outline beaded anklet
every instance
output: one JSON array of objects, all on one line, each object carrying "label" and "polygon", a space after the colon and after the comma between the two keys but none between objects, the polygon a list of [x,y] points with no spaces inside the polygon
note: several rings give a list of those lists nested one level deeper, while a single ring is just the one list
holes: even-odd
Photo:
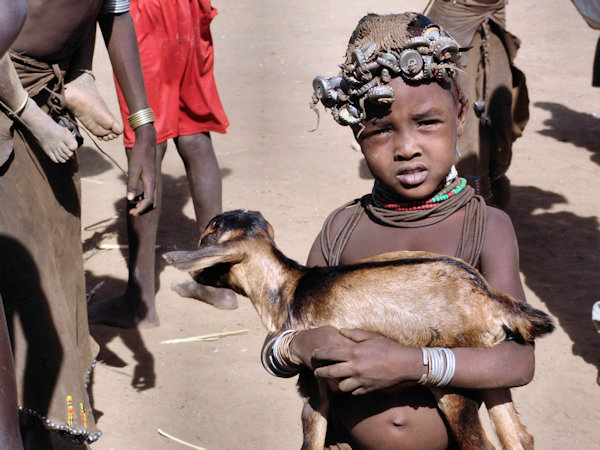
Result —
[{"label": "beaded anklet", "polygon": [[453,189],[447,192],[443,189],[439,190],[436,195],[426,200],[402,203],[394,203],[387,200],[384,196],[381,188],[378,187],[377,182],[374,186],[372,192],[372,201],[375,206],[389,210],[400,211],[406,211],[425,210],[434,208],[440,203],[458,194],[466,187],[467,183],[466,179],[462,178],[459,178],[459,184]]}]

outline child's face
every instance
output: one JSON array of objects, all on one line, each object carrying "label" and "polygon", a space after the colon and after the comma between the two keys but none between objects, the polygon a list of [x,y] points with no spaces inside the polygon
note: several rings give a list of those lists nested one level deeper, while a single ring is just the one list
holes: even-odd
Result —
[{"label": "child's face", "polygon": [[364,122],[365,128],[357,139],[360,145],[367,164],[373,176],[399,196],[407,200],[418,200],[431,196],[449,172],[455,159],[457,138],[462,133],[465,117],[464,110],[450,92],[435,82],[410,86],[400,77],[396,77],[390,82],[395,94],[395,98],[391,106],[368,106],[367,111],[367,118]]}]

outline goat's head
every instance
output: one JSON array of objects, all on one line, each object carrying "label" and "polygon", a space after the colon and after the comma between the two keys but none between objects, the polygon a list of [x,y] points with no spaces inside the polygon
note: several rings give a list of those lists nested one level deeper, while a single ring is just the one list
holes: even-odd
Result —
[{"label": "goat's head", "polygon": [[274,235],[272,227],[259,212],[251,211],[234,210],[223,213],[213,218],[202,233],[197,250],[168,252],[162,255],[166,262],[183,271],[188,271],[197,282],[208,286],[235,288],[235,282],[231,278],[231,270],[234,265],[241,264],[252,254],[258,254],[261,246],[274,247],[273,239]]}]

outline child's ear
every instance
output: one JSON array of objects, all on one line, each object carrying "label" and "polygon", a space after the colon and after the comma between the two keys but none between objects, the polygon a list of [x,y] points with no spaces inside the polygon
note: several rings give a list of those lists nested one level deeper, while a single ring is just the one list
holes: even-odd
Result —
[{"label": "child's ear", "polygon": [[467,117],[467,108],[468,104],[467,102],[463,102],[461,101],[459,105],[458,115],[457,126],[457,136],[461,136],[463,133]]}]

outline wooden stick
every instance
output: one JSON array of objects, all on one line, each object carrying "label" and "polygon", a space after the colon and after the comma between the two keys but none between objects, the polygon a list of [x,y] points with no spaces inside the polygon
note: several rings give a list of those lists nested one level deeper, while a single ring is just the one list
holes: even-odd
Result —
[{"label": "wooden stick", "polygon": [[217,333],[185,338],[162,341],[163,344],[167,344],[187,342],[201,341],[218,339],[225,336],[244,334],[249,332],[248,328],[239,330]]},{"label": "wooden stick", "polygon": [[[130,247],[126,244],[116,244],[106,243],[102,243],[97,245],[97,248],[101,250],[120,249],[127,249]],[[160,245],[155,245],[155,249],[161,248],[160,247]]]},{"label": "wooden stick", "polygon": [[183,445],[199,450],[206,450],[205,448],[194,445],[184,441],[169,434],[165,432],[159,428],[157,430],[159,434]]}]

